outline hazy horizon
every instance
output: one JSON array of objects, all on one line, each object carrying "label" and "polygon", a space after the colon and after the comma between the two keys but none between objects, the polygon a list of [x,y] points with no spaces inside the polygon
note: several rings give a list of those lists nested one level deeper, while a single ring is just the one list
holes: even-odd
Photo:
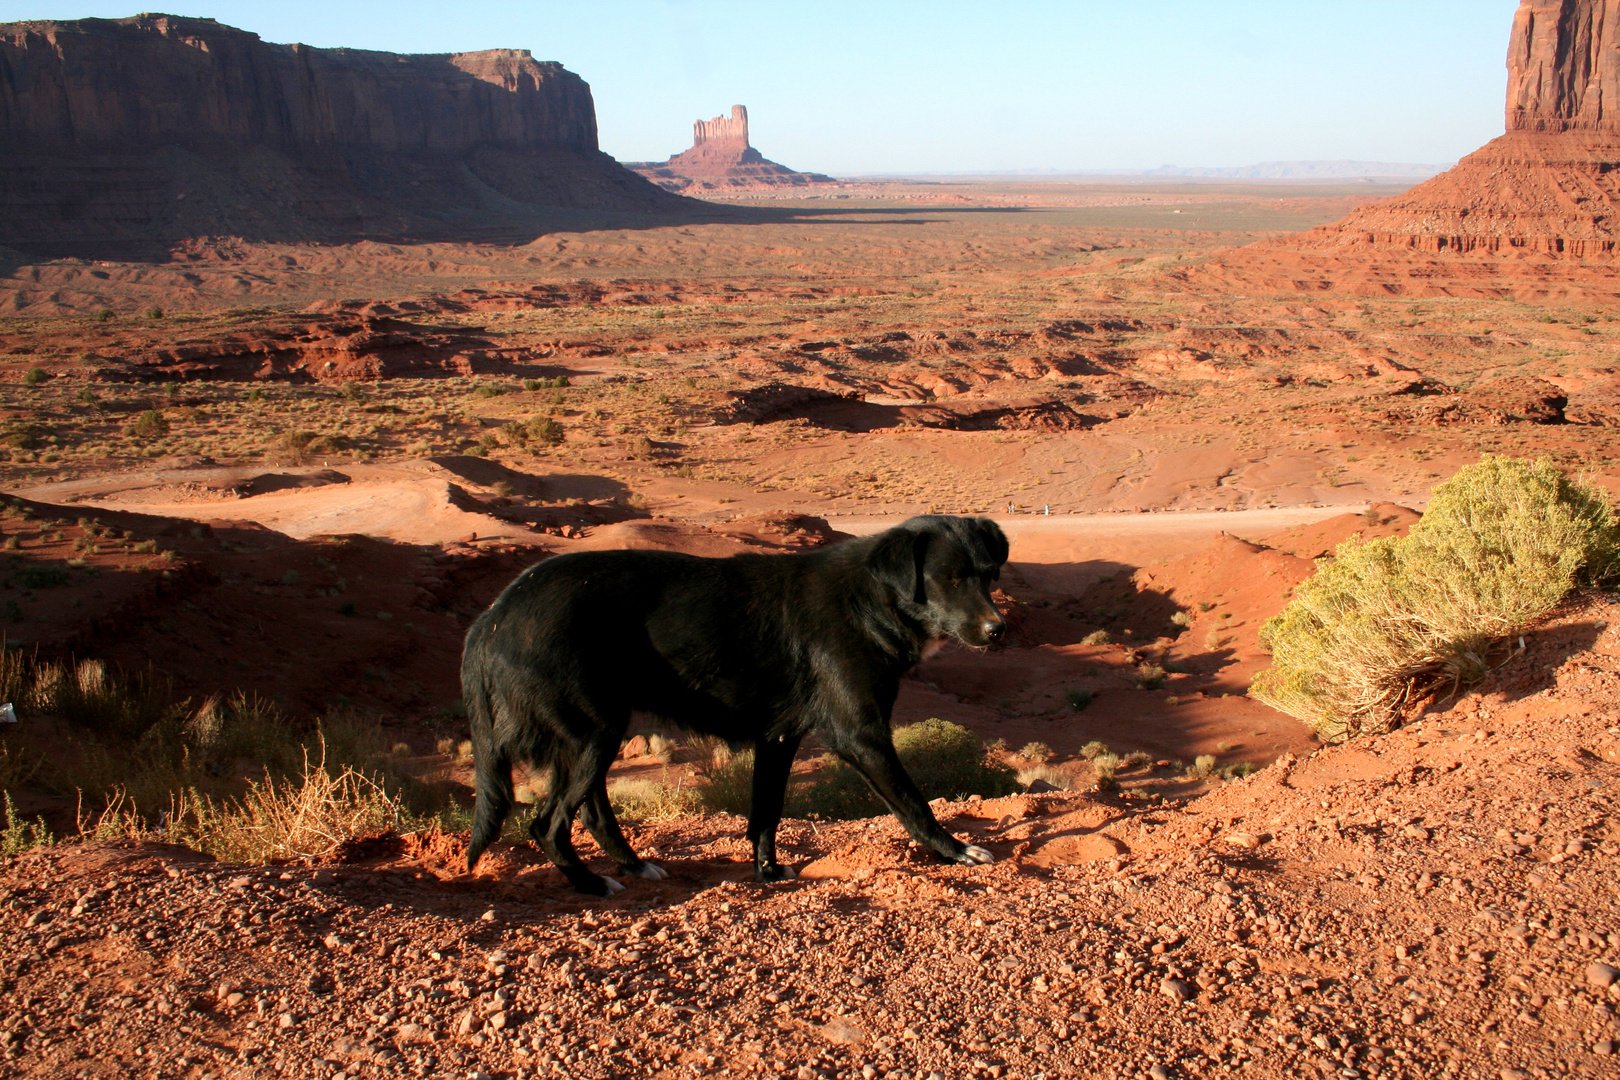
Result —
[{"label": "hazy horizon", "polygon": [[[692,121],[748,105],[754,144],[767,156],[795,168],[839,175],[1149,172],[1170,163],[1182,168],[1241,168],[1265,162],[1356,161],[1432,165],[1453,161],[1502,132],[1505,54],[1515,0],[1364,1],[1354,5],[1309,6],[1275,0],[1013,3],[991,9],[965,2],[870,4],[847,2],[764,5],[698,0],[629,0],[528,6],[466,1],[450,9],[426,2],[321,4],[292,0],[272,5],[223,0],[205,5],[168,4],[171,13],[211,17],[274,41],[404,52],[452,52],[524,47],[583,76],[593,87],[602,149],[622,161],[659,160],[690,146]],[[126,4],[0,2],[0,21],[131,16]]]}]

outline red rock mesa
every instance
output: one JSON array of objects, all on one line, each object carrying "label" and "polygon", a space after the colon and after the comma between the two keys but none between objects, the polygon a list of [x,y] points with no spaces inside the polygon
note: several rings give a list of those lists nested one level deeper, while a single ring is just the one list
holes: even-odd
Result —
[{"label": "red rock mesa", "polygon": [[687,192],[738,190],[831,183],[834,178],[822,174],[798,172],[766,159],[750,145],[747,112],[743,105],[733,105],[730,116],[694,121],[694,144],[692,148],[663,162],[630,163],[629,167],[670,191]]},{"label": "red rock mesa", "polygon": [[599,152],[591,88],[558,63],[537,61],[525,49],[422,56],[274,44],[209,19],[142,14],[128,19],[0,23],[0,243],[38,255],[103,255],[206,234],[273,240],[396,237],[478,238],[505,228],[532,228],[544,208],[652,211],[684,205]]}]

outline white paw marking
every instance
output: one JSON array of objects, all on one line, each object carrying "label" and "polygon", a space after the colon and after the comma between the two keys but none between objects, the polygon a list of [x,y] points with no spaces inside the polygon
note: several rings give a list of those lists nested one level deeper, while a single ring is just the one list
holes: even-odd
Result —
[{"label": "white paw marking", "polygon": [[611,896],[623,891],[625,886],[613,878],[604,875],[600,877],[607,889],[606,895]]},{"label": "white paw marking", "polygon": [[973,863],[982,865],[992,863],[997,859],[991,851],[979,846],[969,845],[963,850],[963,857]]},{"label": "white paw marking", "polygon": [[639,870],[634,872],[634,876],[648,880],[663,880],[669,878],[669,873],[659,865],[651,862],[644,862]]}]

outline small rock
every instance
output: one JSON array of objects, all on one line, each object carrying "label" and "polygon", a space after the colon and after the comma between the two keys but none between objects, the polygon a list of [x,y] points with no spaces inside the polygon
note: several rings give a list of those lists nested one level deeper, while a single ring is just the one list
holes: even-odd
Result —
[{"label": "small rock", "polygon": [[1171,978],[1166,978],[1160,982],[1160,991],[1178,1003],[1184,1003],[1192,999],[1195,995],[1195,989],[1191,984],[1182,980]]},{"label": "small rock", "polygon": [[225,996],[223,1000],[225,1005],[230,1008],[235,1008],[241,1005],[245,1000],[245,996],[242,992],[233,991]]},{"label": "small rock", "polygon": [[1408,838],[1425,841],[1430,839],[1430,830],[1414,824],[1409,824],[1403,828],[1402,835]]},{"label": "small rock", "polygon": [[458,1036],[466,1036],[472,1033],[475,1021],[474,1015],[471,1009],[462,1013],[458,1019],[456,1024],[455,1031]]},{"label": "small rock", "polygon": [[1505,1067],[1500,1070],[1500,1080],[1533,1080],[1532,1074],[1528,1070],[1510,1067]]},{"label": "small rock", "polygon": [[329,950],[336,950],[342,947],[344,943],[343,939],[338,935],[334,933],[329,933],[323,940],[323,946]]},{"label": "small rock", "polygon": [[292,1013],[288,1012],[283,1012],[278,1019],[278,1026],[283,1029],[288,1029],[294,1027],[296,1023],[296,1019]]},{"label": "small rock", "polygon": [[1168,1068],[1164,1065],[1160,1063],[1154,1063],[1148,1070],[1150,1077],[1154,1080],[1170,1080],[1171,1074]]},{"label": "small rock", "polygon": [[497,916],[495,910],[492,908],[485,911],[480,917],[480,921],[491,922],[496,920]]},{"label": "small rock", "polygon": [[1589,984],[1595,987],[1602,988],[1610,987],[1620,979],[1620,968],[1601,962],[1593,962],[1586,968],[1586,979]]},{"label": "small rock", "polygon": [[1602,1040],[1595,1043],[1592,1048],[1593,1053],[1602,1056],[1609,1056],[1616,1053],[1617,1045],[1616,1040]]},{"label": "small rock", "polygon": [[1242,850],[1257,850],[1263,842],[1263,838],[1253,833],[1235,832],[1222,837],[1224,843]]},{"label": "small rock", "polygon": [[1026,793],[1034,794],[1054,792],[1060,790],[1056,786],[1041,778],[1036,778],[1026,787]]},{"label": "small rock", "polygon": [[509,1013],[503,1011],[498,1011],[490,1016],[488,1020],[488,1024],[491,1029],[498,1031],[503,1030],[508,1026],[510,1019]]}]

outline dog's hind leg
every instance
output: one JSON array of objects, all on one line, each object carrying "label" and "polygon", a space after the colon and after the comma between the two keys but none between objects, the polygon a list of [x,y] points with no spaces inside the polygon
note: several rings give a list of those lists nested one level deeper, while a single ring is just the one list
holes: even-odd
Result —
[{"label": "dog's hind leg", "polygon": [[757,879],[763,881],[782,881],[796,876],[792,870],[780,866],[777,861],[775,839],[783,808],[787,784],[793,760],[800,742],[798,737],[761,739],[756,745],[748,833],[748,837],[753,847]]},{"label": "dog's hind leg", "polygon": [[610,758],[604,757],[602,749],[592,744],[586,744],[565,768],[559,763],[555,769],[551,793],[531,823],[530,832],[549,858],[579,892],[600,896],[610,896],[623,890],[624,886],[612,878],[595,874],[582,861],[573,845],[571,837],[573,819],[590,796],[594,787],[602,785]]},{"label": "dog's hind leg", "polygon": [[663,868],[636,855],[623,834],[607,794],[605,780],[595,786],[584,804],[582,812],[583,822],[604,853],[617,862],[627,875],[650,880],[661,880],[670,876]]},{"label": "dog's hind leg", "polygon": [[986,864],[995,861],[995,855],[981,846],[964,844],[941,826],[915,783],[905,771],[886,728],[876,728],[873,733],[861,732],[836,749],[838,753],[862,775],[890,808],[910,836],[945,860],[968,865]]}]

